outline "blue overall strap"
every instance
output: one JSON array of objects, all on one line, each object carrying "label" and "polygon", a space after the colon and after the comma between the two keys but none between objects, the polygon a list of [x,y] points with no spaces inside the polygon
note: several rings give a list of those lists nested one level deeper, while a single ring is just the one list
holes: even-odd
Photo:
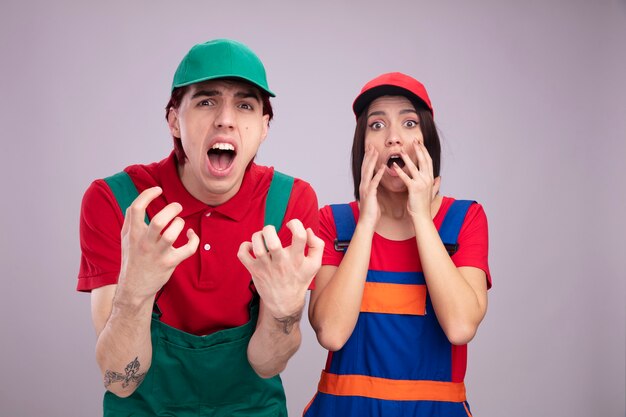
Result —
[{"label": "blue overall strap", "polygon": [[[121,210],[123,216],[125,216],[126,210],[138,196],[139,193],[135,185],[130,177],[124,170],[114,175],[104,178],[104,180],[111,190]],[[149,224],[149,219],[146,213],[145,220],[146,224]]]},{"label": "blue overall strap", "polygon": [[468,200],[455,200],[449,208],[439,230],[439,234],[450,256],[452,256],[458,249],[458,236],[469,208],[476,201]]},{"label": "blue overall strap", "polygon": [[264,225],[273,225],[278,232],[282,224],[293,186],[294,178],[275,170],[266,199]]},{"label": "blue overall strap", "polygon": [[356,226],[353,211],[349,204],[334,204],[330,206],[332,210],[337,234],[337,237],[334,242],[334,247],[336,251],[341,251],[345,252],[354,233]]}]

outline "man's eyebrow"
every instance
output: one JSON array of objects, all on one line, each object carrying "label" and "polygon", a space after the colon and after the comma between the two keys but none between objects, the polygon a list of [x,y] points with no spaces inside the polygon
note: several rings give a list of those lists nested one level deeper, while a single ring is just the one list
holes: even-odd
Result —
[{"label": "man's eyebrow", "polygon": [[252,89],[247,89],[245,90],[240,90],[235,93],[235,97],[240,98],[253,98],[257,100],[258,101],[260,101],[259,95]]},{"label": "man's eyebrow", "polygon": [[209,97],[216,96],[220,96],[223,94],[218,90],[198,90],[193,94],[191,98],[194,99],[203,96]]},{"label": "man's eyebrow", "polygon": [[[193,94],[191,98],[195,99],[199,97],[205,97],[222,96],[222,92],[218,90],[198,90]],[[252,89],[240,90],[235,93],[235,98],[253,98],[260,102],[258,94]]]}]

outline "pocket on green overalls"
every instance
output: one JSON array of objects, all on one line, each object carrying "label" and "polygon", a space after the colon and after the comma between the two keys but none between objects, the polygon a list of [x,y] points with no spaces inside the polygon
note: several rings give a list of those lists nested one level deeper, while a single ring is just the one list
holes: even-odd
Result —
[{"label": "pocket on green overalls", "polygon": [[269,379],[260,378],[251,367],[247,358],[247,347],[255,325],[252,320],[245,325],[202,337],[189,334],[170,327],[158,321],[154,325],[159,334],[155,341],[152,368],[153,385],[152,394],[167,411],[180,415],[194,412],[198,415],[215,416],[267,416],[284,415],[285,401],[281,382],[279,376]]},{"label": "pocket on green overalls", "polygon": [[244,339],[205,348],[192,348],[181,346],[164,339],[159,339],[154,347],[155,359],[153,363],[154,379],[153,392],[164,404],[191,404],[200,402],[218,405],[237,401],[242,398],[236,382],[238,378],[234,373],[240,367],[235,363],[240,361],[247,348],[248,340]]}]

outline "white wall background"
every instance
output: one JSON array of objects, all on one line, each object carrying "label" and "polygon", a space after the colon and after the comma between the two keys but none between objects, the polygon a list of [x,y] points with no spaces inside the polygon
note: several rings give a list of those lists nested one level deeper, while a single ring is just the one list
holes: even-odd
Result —
[{"label": "white wall background", "polygon": [[[2,140],[0,155],[0,259],[3,270],[0,309],[0,416],[100,416],[102,385],[94,357],[95,336],[90,321],[89,296],[74,292],[79,259],[78,222],[80,199],[91,180],[111,174],[132,163],[146,163],[166,157],[172,147],[163,114],[173,71],[191,45],[216,37],[230,37],[248,44],[265,61],[277,116],[257,160],[308,180],[317,191],[321,205],[351,199],[349,152],[354,122],[349,106],[363,83],[382,72],[399,70],[414,75],[428,86],[444,141],[443,193],[483,202],[490,220],[490,259],[494,280],[488,315],[470,349],[468,376],[469,397],[475,416],[625,416],[626,286],[623,272],[626,196],[626,0],[472,1],[343,0],[307,2],[281,1],[29,1],[0,2],[0,109]],[[299,414],[314,392],[325,356],[305,321],[303,345],[284,374],[291,417]]]}]

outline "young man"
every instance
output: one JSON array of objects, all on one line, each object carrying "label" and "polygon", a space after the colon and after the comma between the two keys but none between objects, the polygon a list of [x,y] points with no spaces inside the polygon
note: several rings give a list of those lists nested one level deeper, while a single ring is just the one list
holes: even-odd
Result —
[{"label": "young man", "polygon": [[323,243],[315,234],[318,226],[316,194],[308,184],[252,162],[266,135],[273,114],[269,98],[274,96],[267,84],[265,70],[259,58],[242,43],[221,39],[194,46],[183,59],[175,74],[166,116],[174,142],[174,152],[162,161],[147,165],[133,165],[113,177],[94,181],[84,195],[81,212],[80,235],[82,254],[77,290],[91,292],[92,316],[97,336],[96,355],[106,389],[103,415],[138,415],[287,416],[284,393],[278,374],[299,347],[301,337],[299,323],[307,290],[321,263]]}]

